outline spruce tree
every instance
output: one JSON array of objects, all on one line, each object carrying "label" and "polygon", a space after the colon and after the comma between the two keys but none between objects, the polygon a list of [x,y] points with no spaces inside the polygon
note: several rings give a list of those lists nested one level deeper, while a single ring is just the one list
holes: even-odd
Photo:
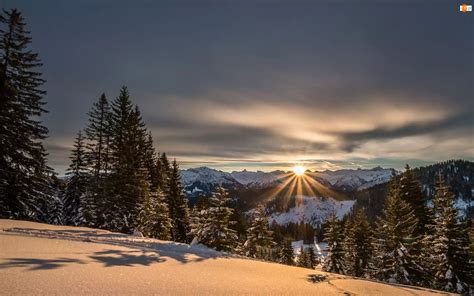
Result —
[{"label": "spruce tree", "polygon": [[291,244],[291,240],[287,239],[284,239],[283,244],[280,250],[279,255],[278,262],[283,264],[290,265],[294,265],[294,251]]},{"label": "spruce tree", "polygon": [[86,135],[89,142],[87,146],[88,152],[88,161],[94,176],[97,179],[101,173],[107,174],[109,167],[109,151],[110,129],[109,125],[110,108],[105,94],[102,94],[97,102],[94,103],[90,112],[88,113],[89,117],[89,123],[85,130]]},{"label": "spruce tree", "polygon": [[345,271],[347,275],[361,277],[365,274],[368,267],[369,260],[371,259],[372,253],[372,239],[370,227],[367,217],[363,209],[358,209],[352,219],[348,219],[345,226],[344,253],[344,264],[346,269]]},{"label": "spruce tree", "polygon": [[169,173],[168,182],[166,189],[166,195],[171,219],[172,223],[172,240],[180,242],[188,242],[188,237],[190,229],[189,220],[189,211],[187,203],[187,198],[184,191],[181,181],[180,173],[178,164],[175,159],[172,163],[172,167]]},{"label": "spruce tree", "polygon": [[210,207],[202,209],[194,220],[192,226],[193,243],[202,243],[217,250],[232,251],[235,246],[238,239],[235,230],[228,227],[234,222],[229,220],[233,210],[226,205],[230,199],[228,194],[225,188],[218,186],[209,201]]},{"label": "spruce tree", "polygon": [[309,262],[309,257],[307,252],[303,246],[302,245],[297,256],[296,261],[298,267],[301,267],[308,268]]},{"label": "spruce tree", "polygon": [[327,222],[326,232],[324,238],[328,246],[328,251],[323,265],[323,269],[328,272],[332,272],[336,273],[343,274],[345,269],[344,265],[343,240],[343,235],[340,223],[335,213],[333,213],[329,218]]},{"label": "spruce tree", "polygon": [[311,247],[307,249],[308,263],[308,268],[313,269],[314,269],[317,264],[318,259],[314,251],[313,247]]},{"label": "spruce tree", "polygon": [[9,11],[3,10],[0,14],[0,217],[40,220],[46,221],[47,217],[44,209],[51,194],[50,179],[53,170],[46,165],[46,153],[41,141],[46,138],[48,130],[42,124],[39,117],[45,113],[43,97],[46,92],[40,88],[45,83],[37,69],[42,65],[37,54],[29,49],[31,39],[22,15],[15,8]]},{"label": "spruce tree", "polygon": [[73,149],[70,158],[71,162],[66,172],[66,176],[68,177],[64,198],[64,205],[65,225],[78,225],[84,222],[89,222],[95,219],[95,202],[86,198],[86,193],[89,179],[87,165],[84,137],[81,131],[79,131],[75,140]]},{"label": "spruce tree", "polygon": [[413,232],[416,227],[418,222],[410,205],[401,197],[399,182],[393,181],[382,215],[376,222],[376,227],[374,244],[375,254],[371,263],[371,275],[377,279],[394,283],[399,283],[411,285],[420,285],[423,280],[423,268],[419,265],[420,260],[412,251],[412,245],[417,243],[417,238],[413,236]]},{"label": "spruce tree", "polygon": [[172,227],[167,206],[164,195],[160,190],[150,191],[148,184],[144,184],[145,188],[144,199],[140,205],[137,220],[137,227],[145,236],[165,240],[171,239],[171,231]]},{"label": "spruce tree", "polygon": [[244,244],[243,247],[246,256],[248,257],[265,259],[270,260],[272,256],[272,249],[275,244],[272,236],[272,232],[269,228],[269,224],[265,212],[263,205],[259,205],[255,210],[253,214],[253,219],[250,226],[247,230],[247,239]]},{"label": "spruce tree", "polygon": [[419,182],[414,174],[412,169],[407,164],[405,168],[405,172],[400,176],[399,184],[400,188],[400,194],[403,200],[409,204],[412,208],[414,210],[414,214],[418,221],[412,235],[420,238],[427,232],[426,225],[430,224],[431,218],[431,214],[427,204],[427,197],[423,193]]},{"label": "spruce tree", "polygon": [[437,181],[436,192],[434,199],[434,206],[435,216],[430,235],[426,238],[427,246],[425,250],[429,265],[434,276],[434,288],[445,290],[450,292],[467,293],[472,292],[473,278],[473,268],[471,259],[469,253],[470,240],[466,223],[459,218],[458,211],[455,206],[455,196],[440,174]]},{"label": "spruce tree", "polygon": [[143,165],[143,150],[146,140],[146,130],[140,112],[136,106],[134,107],[130,99],[128,91],[126,87],[122,87],[119,96],[112,102],[110,121],[111,136],[110,143],[111,166],[107,184],[107,201],[104,205],[102,212],[105,220],[103,227],[124,232],[129,232],[135,228],[135,220],[139,205],[143,199],[147,190],[144,186],[149,178],[149,174],[147,170]]},{"label": "spruce tree", "polygon": [[159,181],[159,185],[166,193],[168,184],[170,172],[171,170],[171,166],[165,152],[163,152],[159,157],[158,161],[157,162],[157,168]]}]

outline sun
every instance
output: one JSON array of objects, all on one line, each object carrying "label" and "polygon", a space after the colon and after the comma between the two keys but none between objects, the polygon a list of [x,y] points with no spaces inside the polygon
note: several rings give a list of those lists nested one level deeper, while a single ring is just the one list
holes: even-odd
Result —
[{"label": "sun", "polygon": [[301,166],[298,165],[293,167],[293,171],[297,176],[301,176],[305,174],[306,168],[302,166]]}]

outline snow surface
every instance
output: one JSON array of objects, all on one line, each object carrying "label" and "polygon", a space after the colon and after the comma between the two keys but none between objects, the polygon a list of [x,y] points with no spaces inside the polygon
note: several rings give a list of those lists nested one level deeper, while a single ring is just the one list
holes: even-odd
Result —
[{"label": "snow surface", "polygon": [[277,212],[270,215],[269,219],[269,223],[275,222],[280,225],[285,225],[289,223],[298,223],[302,222],[309,223],[315,227],[325,222],[334,211],[339,219],[341,219],[348,213],[349,213],[355,203],[355,200],[338,201],[331,198],[327,198],[308,196],[296,196],[296,206],[289,209],[289,212]]},{"label": "snow surface", "polygon": [[[329,295],[398,295],[437,295],[430,290],[391,285],[358,279],[307,269],[235,257],[203,247],[124,235],[101,230],[77,227],[55,226],[24,221],[0,220],[0,291],[9,295]],[[319,276],[323,281],[315,283],[309,279]]]}]

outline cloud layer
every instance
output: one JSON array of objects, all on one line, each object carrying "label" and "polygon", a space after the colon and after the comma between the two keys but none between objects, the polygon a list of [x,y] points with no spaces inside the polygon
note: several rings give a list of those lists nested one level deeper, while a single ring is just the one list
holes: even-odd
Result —
[{"label": "cloud layer", "polygon": [[113,100],[122,84],[128,86],[154,136],[158,148],[176,158],[185,166],[208,165],[228,170],[245,167],[266,170],[291,166],[295,162],[304,162],[315,169],[382,165],[400,167],[406,162],[417,164],[454,158],[474,159],[473,130],[474,18],[458,13],[456,5],[448,1],[428,5],[411,2],[376,4],[372,1],[352,3],[306,2],[207,2],[203,4],[143,2],[139,4],[117,1],[112,4],[84,1],[77,3],[58,1],[7,1],[5,7],[20,7],[33,34],[33,43],[43,60],[49,113],[44,119],[51,132],[47,143],[51,164],[61,170],[68,164],[67,150],[72,144],[74,133],[85,125],[87,110],[103,91]]}]

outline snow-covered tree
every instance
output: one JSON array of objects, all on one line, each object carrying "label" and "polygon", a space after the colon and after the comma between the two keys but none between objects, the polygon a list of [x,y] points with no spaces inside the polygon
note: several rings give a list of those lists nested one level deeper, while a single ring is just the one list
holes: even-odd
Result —
[{"label": "snow-covered tree", "polygon": [[229,220],[233,210],[226,205],[230,199],[227,190],[220,186],[218,186],[209,201],[209,207],[204,208],[197,212],[193,220],[191,227],[191,233],[193,237],[193,244],[200,243],[218,250],[228,251],[232,251],[238,239],[236,231],[228,227],[234,222]]},{"label": "snow-covered tree", "polygon": [[399,283],[413,285],[419,285],[423,280],[424,269],[419,264],[420,260],[412,253],[411,248],[413,244],[417,243],[417,238],[412,235],[418,221],[414,215],[414,211],[408,203],[404,201],[400,193],[399,183],[394,181],[391,187],[382,215],[376,223],[376,227],[374,243],[375,254],[371,263],[371,270],[370,274],[377,279],[394,283]]},{"label": "snow-covered tree", "polygon": [[309,262],[309,257],[307,252],[303,246],[301,246],[296,258],[296,264],[299,268],[300,267],[308,268]]},{"label": "snow-covered tree", "polygon": [[344,256],[345,274],[354,276],[361,277],[365,274],[368,264],[368,263],[372,255],[372,239],[370,227],[367,217],[363,209],[358,209],[353,217],[348,219],[346,222],[344,232]]},{"label": "snow-covered tree", "polygon": [[170,171],[166,188],[166,195],[172,226],[171,234],[174,241],[183,242],[189,242],[188,238],[190,229],[189,215],[189,211],[187,203],[187,198],[184,192],[183,185],[182,187],[178,163],[174,160]]},{"label": "snow-covered tree", "polygon": [[343,239],[342,227],[335,213],[333,213],[329,218],[327,222],[327,226],[324,239],[328,243],[327,250],[327,255],[325,261],[323,265],[323,269],[328,272],[332,272],[336,273],[343,274],[345,269],[344,264]]},{"label": "snow-covered tree", "polygon": [[269,260],[272,256],[272,249],[275,244],[272,236],[272,232],[269,228],[269,224],[265,212],[263,205],[259,205],[255,210],[253,214],[253,218],[251,224],[247,230],[247,239],[244,244],[243,247],[246,256],[255,258],[259,258]]},{"label": "snow-covered tree", "polygon": [[426,225],[430,224],[431,220],[431,213],[429,208],[427,204],[427,197],[423,193],[419,182],[410,167],[406,165],[404,173],[400,177],[399,184],[400,194],[403,200],[409,204],[414,211],[414,214],[418,221],[412,234],[413,236],[421,238],[427,232]]},{"label": "snow-covered tree", "polygon": [[171,231],[172,227],[168,209],[164,194],[160,191],[149,191],[149,186],[145,185],[146,192],[145,192],[143,201],[140,205],[137,220],[137,228],[144,236],[166,240],[171,239]]},{"label": "snow-covered tree", "polygon": [[[67,225],[78,225],[85,221],[90,222],[95,219],[95,206],[94,201],[87,198],[86,195],[89,178],[85,147],[85,139],[81,131],[79,131],[75,140],[73,149],[70,158],[71,162],[66,172],[67,180],[64,196],[64,215],[65,219],[64,223]],[[92,225],[92,222],[87,224]]]},{"label": "snow-covered tree", "polygon": [[284,239],[281,247],[280,250],[278,258],[278,262],[283,264],[290,265],[294,265],[294,251],[291,244],[291,240],[287,239]]},{"label": "snow-covered tree", "polygon": [[29,48],[32,40],[21,13],[16,8],[9,11],[5,10],[0,12],[0,218],[17,218],[47,221],[47,215],[44,211],[51,195],[50,180],[53,171],[46,163],[46,154],[42,141],[46,138],[48,130],[42,124],[40,117],[45,113],[43,97],[46,93],[41,88],[44,82],[38,69],[42,65],[38,55]]},{"label": "snow-covered tree", "polygon": [[431,228],[430,234],[425,239],[425,257],[428,261],[431,270],[434,277],[433,287],[451,292],[466,293],[472,292],[473,276],[473,270],[472,261],[469,254],[469,242],[468,228],[465,222],[460,220],[458,215],[458,211],[454,205],[455,197],[449,187],[439,174],[434,201],[434,209],[435,213],[434,222]]},{"label": "snow-covered tree", "polygon": [[89,117],[89,122],[85,130],[85,133],[88,140],[87,151],[88,163],[95,178],[97,179],[101,173],[107,174],[109,167],[109,152],[110,130],[109,122],[110,110],[109,104],[105,94],[102,94],[97,102],[94,103],[90,112],[88,113]]}]

